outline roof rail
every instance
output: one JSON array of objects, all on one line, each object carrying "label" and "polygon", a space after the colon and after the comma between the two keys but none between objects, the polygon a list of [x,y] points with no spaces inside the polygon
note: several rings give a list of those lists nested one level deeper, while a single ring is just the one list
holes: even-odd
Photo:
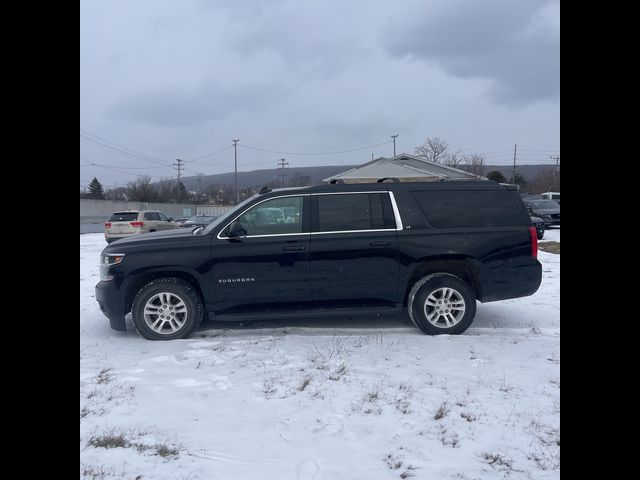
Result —
[{"label": "roof rail", "polygon": [[400,181],[398,178],[394,177],[385,177],[377,180],[377,183],[383,183],[387,180],[391,180],[393,184],[394,183],[399,183]]}]

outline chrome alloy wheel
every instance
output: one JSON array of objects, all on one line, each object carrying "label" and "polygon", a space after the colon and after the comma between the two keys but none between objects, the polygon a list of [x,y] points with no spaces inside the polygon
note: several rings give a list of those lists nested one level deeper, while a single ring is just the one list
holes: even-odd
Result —
[{"label": "chrome alloy wheel", "polygon": [[182,298],[173,293],[167,292],[162,292],[152,296],[146,303],[144,307],[144,319],[148,327],[156,333],[166,335],[172,334],[180,330],[184,325],[187,319],[188,314],[186,305]]},{"label": "chrome alloy wheel", "polygon": [[465,312],[465,302],[462,296],[459,292],[452,288],[443,287],[435,290],[427,297],[424,306],[424,312],[427,320],[434,326],[438,328],[450,328],[458,324],[463,317]]}]

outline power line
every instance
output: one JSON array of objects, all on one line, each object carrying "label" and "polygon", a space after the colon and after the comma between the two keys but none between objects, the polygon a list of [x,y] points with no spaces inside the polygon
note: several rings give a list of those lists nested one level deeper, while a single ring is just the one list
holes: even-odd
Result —
[{"label": "power line", "polygon": [[330,155],[353,152],[392,143],[391,139],[389,141],[381,142],[381,143],[355,148],[341,151],[323,152],[291,152],[279,151],[273,150],[250,146],[245,144],[239,146],[242,148],[246,148],[254,150],[267,152],[270,153],[274,153],[292,155]]},{"label": "power line", "polygon": [[184,161],[184,163],[194,163],[205,158],[213,156],[223,152],[232,148],[234,146],[230,145],[214,152],[205,155],[188,161]]},{"label": "power line", "polygon": [[114,153],[154,163],[163,163],[167,160],[164,160],[145,154],[103,138],[85,131],[81,130],[80,136],[83,143],[110,151]]}]

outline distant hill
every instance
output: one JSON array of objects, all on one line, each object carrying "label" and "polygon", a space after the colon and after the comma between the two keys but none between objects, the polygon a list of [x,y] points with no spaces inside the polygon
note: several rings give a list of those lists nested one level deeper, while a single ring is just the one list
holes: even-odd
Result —
[{"label": "distant hill", "polygon": [[[286,178],[291,178],[297,173],[311,178],[310,184],[321,184],[323,179],[355,167],[356,165],[329,166],[303,167],[287,169]],[[238,185],[242,187],[261,186],[279,179],[277,169],[264,169],[245,172],[238,172]],[[201,186],[203,190],[212,185],[234,185],[234,172],[211,175],[202,175],[201,180]],[[516,165],[516,172],[529,180],[533,178],[545,168],[552,167],[551,165]],[[501,172],[508,180],[511,176],[514,168],[508,165],[484,165],[484,175],[494,170]],[[198,176],[183,177],[183,182],[187,190],[198,190]]]},{"label": "distant hill", "polygon": [[[322,183],[322,179],[353,168],[356,165],[342,165],[338,166],[326,166],[289,168],[287,169],[285,178],[291,178],[298,173],[304,176],[309,176],[311,180],[311,184],[318,184]],[[261,186],[280,179],[276,169],[265,169],[246,172],[238,172],[238,185],[247,187],[254,186]],[[234,172],[226,173],[211,175],[202,175],[201,180],[203,190],[210,185],[234,185]],[[187,190],[198,190],[198,176],[191,176],[189,177],[183,177],[183,182]]]}]

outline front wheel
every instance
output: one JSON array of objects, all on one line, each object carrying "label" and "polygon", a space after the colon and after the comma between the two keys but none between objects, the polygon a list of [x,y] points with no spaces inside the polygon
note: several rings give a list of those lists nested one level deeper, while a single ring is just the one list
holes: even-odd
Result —
[{"label": "front wheel", "polygon": [[428,335],[446,334],[462,334],[471,324],[476,314],[476,299],[472,288],[460,278],[448,273],[433,273],[422,278],[411,289],[408,299],[408,309],[409,315],[414,325]]},{"label": "front wheel", "polygon": [[132,315],[134,324],[138,332],[148,340],[168,340],[186,338],[199,326],[203,317],[203,305],[201,297],[194,287],[186,281],[175,278],[159,278],[148,283],[137,293],[132,306]]}]

